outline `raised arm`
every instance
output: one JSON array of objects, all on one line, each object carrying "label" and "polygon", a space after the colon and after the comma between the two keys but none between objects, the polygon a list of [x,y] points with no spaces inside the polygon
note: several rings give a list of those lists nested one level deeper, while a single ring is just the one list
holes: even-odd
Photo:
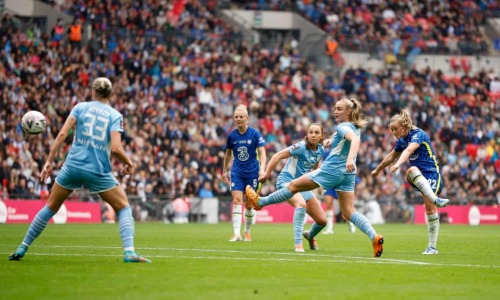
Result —
[{"label": "raised arm", "polygon": [[407,148],[403,151],[394,165],[390,167],[390,170],[392,174],[395,174],[402,164],[409,159],[409,158],[414,152],[416,150],[420,147],[420,144],[416,143],[410,143]]},{"label": "raised arm", "polygon": [[388,166],[390,165],[401,156],[401,152],[397,152],[393,150],[389,153],[389,154],[385,156],[381,163],[371,172],[371,175],[375,177],[376,176],[383,170]]},{"label": "raised arm", "polygon": [[259,176],[259,180],[260,182],[264,182],[270,178],[272,172],[276,167],[279,161],[286,158],[289,158],[291,155],[288,148],[285,148],[280,151],[274,154],[271,158],[265,170],[262,175]]},{"label": "raised arm", "polygon": [[40,176],[40,181],[43,183],[49,177],[52,172],[52,164],[55,156],[59,151],[62,144],[67,137],[69,133],[69,131],[73,128],[76,123],[76,119],[74,116],[70,115],[66,120],[62,128],[59,132],[54,142],[51,147],[49,154]]}]

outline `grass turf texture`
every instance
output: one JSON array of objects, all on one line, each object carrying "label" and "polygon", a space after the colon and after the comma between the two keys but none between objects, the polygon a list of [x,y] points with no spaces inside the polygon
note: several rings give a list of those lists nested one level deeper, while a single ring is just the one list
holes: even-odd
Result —
[{"label": "grass turf texture", "polygon": [[310,251],[304,241],[306,253],[294,253],[292,224],[256,224],[252,230],[252,242],[228,242],[233,229],[230,223],[214,225],[192,224],[180,225],[153,223],[137,223],[135,243],[137,252],[153,260],[153,264],[126,264],[122,262],[123,257],[117,224],[83,225],[79,224],[49,225],[32,246],[22,261],[8,261],[8,255],[16,249],[29,225],[0,225],[0,299],[265,299],[399,299],[500,299],[500,226],[479,226],[441,225],[437,255],[421,255],[427,245],[426,225],[391,224],[375,226],[376,230],[385,237],[384,252],[381,258],[374,258],[371,243],[359,230],[354,234],[349,233],[346,224],[335,224],[335,235],[318,235],[319,251]]}]

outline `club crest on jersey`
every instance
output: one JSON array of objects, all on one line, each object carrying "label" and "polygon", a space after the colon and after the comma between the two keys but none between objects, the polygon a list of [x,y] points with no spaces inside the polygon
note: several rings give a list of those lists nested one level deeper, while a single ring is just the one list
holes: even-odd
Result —
[{"label": "club crest on jersey", "polygon": [[248,140],[247,143],[250,144],[251,144],[251,140]]}]

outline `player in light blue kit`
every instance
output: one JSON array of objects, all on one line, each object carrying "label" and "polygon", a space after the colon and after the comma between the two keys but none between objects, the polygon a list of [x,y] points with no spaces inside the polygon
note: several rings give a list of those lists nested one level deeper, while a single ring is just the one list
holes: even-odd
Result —
[{"label": "player in light blue kit", "polygon": [[[269,162],[264,175],[258,178],[260,182],[264,182],[271,177],[271,173],[275,168],[280,160],[287,159],[286,164],[278,176],[276,183],[277,190],[281,188],[289,182],[318,167],[324,152],[324,146],[321,144],[324,138],[324,128],[315,122],[309,126],[307,134],[304,141],[299,142],[278,152],[272,156]],[[310,250],[318,250],[318,248],[315,237],[326,225],[326,216],[318,200],[311,191],[303,191],[292,196],[291,198],[280,201],[260,203],[259,207],[261,207],[281,202],[286,201],[295,208],[293,220],[294,232],[294,246],[296,252],[304,252],[302,240],[303,232],[303,226],[307,212],[312,217],[315,222],[309,232],[304,234],[308,237]]]},{"label": "player in light blue kit", "polygon": [[324,188],[335,188],[338,194],[340,207],[346,219],[350,221],[354,224],[371,239],[375,258],[382,255],[384,238],[376,232],[365,216],[354,210],[355,193],[354,195],[356,168],[356,158],[360,144],[360,128],[365,128],[367,123],[362,114],[362,106],[356,98],[349,99],[345,98],[338,101],[335,105],[334,117],[338,124],[337,131],[330,140],[325,140],[324,145],[331,145],[332,149],[329,155],[323,162],[319,168],[300,177],[291,181],[288,185],[278,190],[266,197],[260,198],[253,188],[247,185],[246,192],[247,197],[256,209],[260,208],[261,204],[280,201],[291,198],[295,194],[299,192],[314,190],[320,186]]},{"label": "player in light blue kit", "polygon": [[[335,199],[338,199],[338,195],[334,188],[328,188],[324,193],[324,199],[326,207],[326,212],[327,224],[325,229],[322,234],[334,234],[334,229],[333,229],[335,221],[335,211],[334,206]],[[347,221],[349,233],[355,233],[356,229],[356,228],[352,222],[348,221]],[[345,219],[344,216],[343,219]]]},{"label": "player in light blue kit", "polygon": [[89,189],[91,193],[98,193],[104,201],[110,204],[117,213],[119,221],[119,230],[124,250],[124,262],[152,262],[137,254],[134,248],[134,221],[127,197],[124,191],[112,174],[110,155],[114,155],[126,165],[121,171],[121,175],[131,175],[135,166],[126,154],[121,143],[121,133],[123,129],[123,116],[109,105],[109,100],[112,90],[112,85],[109,79],[101,77],[94,80],[92,87],[92,96],[95,101],[80,103],[74,107],[51,147],[48,157],[41,174],[41,182],[45,182],[51,174],[54,158],[59,151],[70,130],[76,125],[76,129],[72,146],[63,166],[56,178],[46,206],[39,211],[30,226],[21,244],[13,254],[9,256],[9,260],[21,260],[25,255],[29,247],[45,228],[50,219],[54,216],[68,196],[75,190],[83,186]]},{"label": "player in light blue kit", "polygon": [[[250,185],[257,191],[259,186],[258,179],[263,173],[265,169],[266,163],[265,141],[260,133],[255,129],[248,126],[248,122],[249,118],[246,106],[242,105],[238,105],[235,109],[233,116],[234,122],[237,128],[228,135],[226,146],[226,151],[223,164],[223,175],[222,179],[226,184],[230,184],[233,201],[232,209],[233,237],[228,241],[232,242],[241,241],[241,229],[242,215],[243,195],[246,185]],[[250,231],[255,212],[248,200],[245,209],[245,218],[244,241],[251,241]],[[229,178],[228,169],[231,161],[232,163],[231,174]]]},{"label": "player in light blue kit", "polygon": [[438,197],[442,187],[442,182],[438,162],[428,134],[421,129],[413,125],[410,114],[403,109],[400,113],[392,117],[390,121],[389,128],[391,132],[397,139],[395,147],[372,172],[372,176],[376,176],[389,165],[396,161],[390,168],[391,174],[396,174],[402,164],[409,160],[411,166],[406,172],[406,177],[411,186],[422,193],[428,221],[428,248],[421,254],[431,255],[439,253],[436,247],[440,225],[437,207],[447,207],[449,200]]}]

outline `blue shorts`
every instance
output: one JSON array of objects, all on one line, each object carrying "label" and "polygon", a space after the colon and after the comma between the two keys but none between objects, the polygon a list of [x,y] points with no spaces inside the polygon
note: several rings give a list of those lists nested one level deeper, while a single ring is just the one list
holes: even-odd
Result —
[{"label": "blue shorts", "polygon": [[356,173],[350,174],[333,174],[326,172],[320,168],[319,168],[309,173],[309,178],[325,189],[333,188],[337,191],[354,192]]},{"label": "blue shorts", "polygon": [[333,188],[329,188],[325,190],[324,196],[330,196],[336,199],[338,199],[338,195],[335,189]]},{"label": "blue shorts", "polygon": [[[440,193],[442,189],[442,180],[441,176],[439,172],[432,171],[428,171],[424,172],[420,171],[424,177],[429,183],[435,195],[439,196]],[[414,190],[419,191],[420,191],[411,181],[408,177],[407,180]]]},{"label": "blue shorts", "polygon": [[257,175],[248,177],[249,176],[243,177],[233,174],[231,174],[231,191],[240,191],[245,192],[246,185],[250,185],[254,190],[258,191],[260,187],[260,185],[258,179],[258,173]]},{"label": "blue shorts", "polygon": [[[305,201],[307,201],[311,199],[316,196],[311,192],[313,191],[304,191],[302,192],[298,192],[301,194]],[[279,189],[283,188],[288,182],[284,181],[277,181],[276,184],[276,188]]]},{"label": "blue shorts", "polygon": [[112,173],[104,174],[99,174],[86,171],[76,168],[72,167],[68,167],[63,165],[55,180],[60,186],[66,189],[71,190],[75,190],[80,189],[83,187],[88,188],[91,193],[97,193],[104,192],[113,188],[120,183],[115,178]]}]

